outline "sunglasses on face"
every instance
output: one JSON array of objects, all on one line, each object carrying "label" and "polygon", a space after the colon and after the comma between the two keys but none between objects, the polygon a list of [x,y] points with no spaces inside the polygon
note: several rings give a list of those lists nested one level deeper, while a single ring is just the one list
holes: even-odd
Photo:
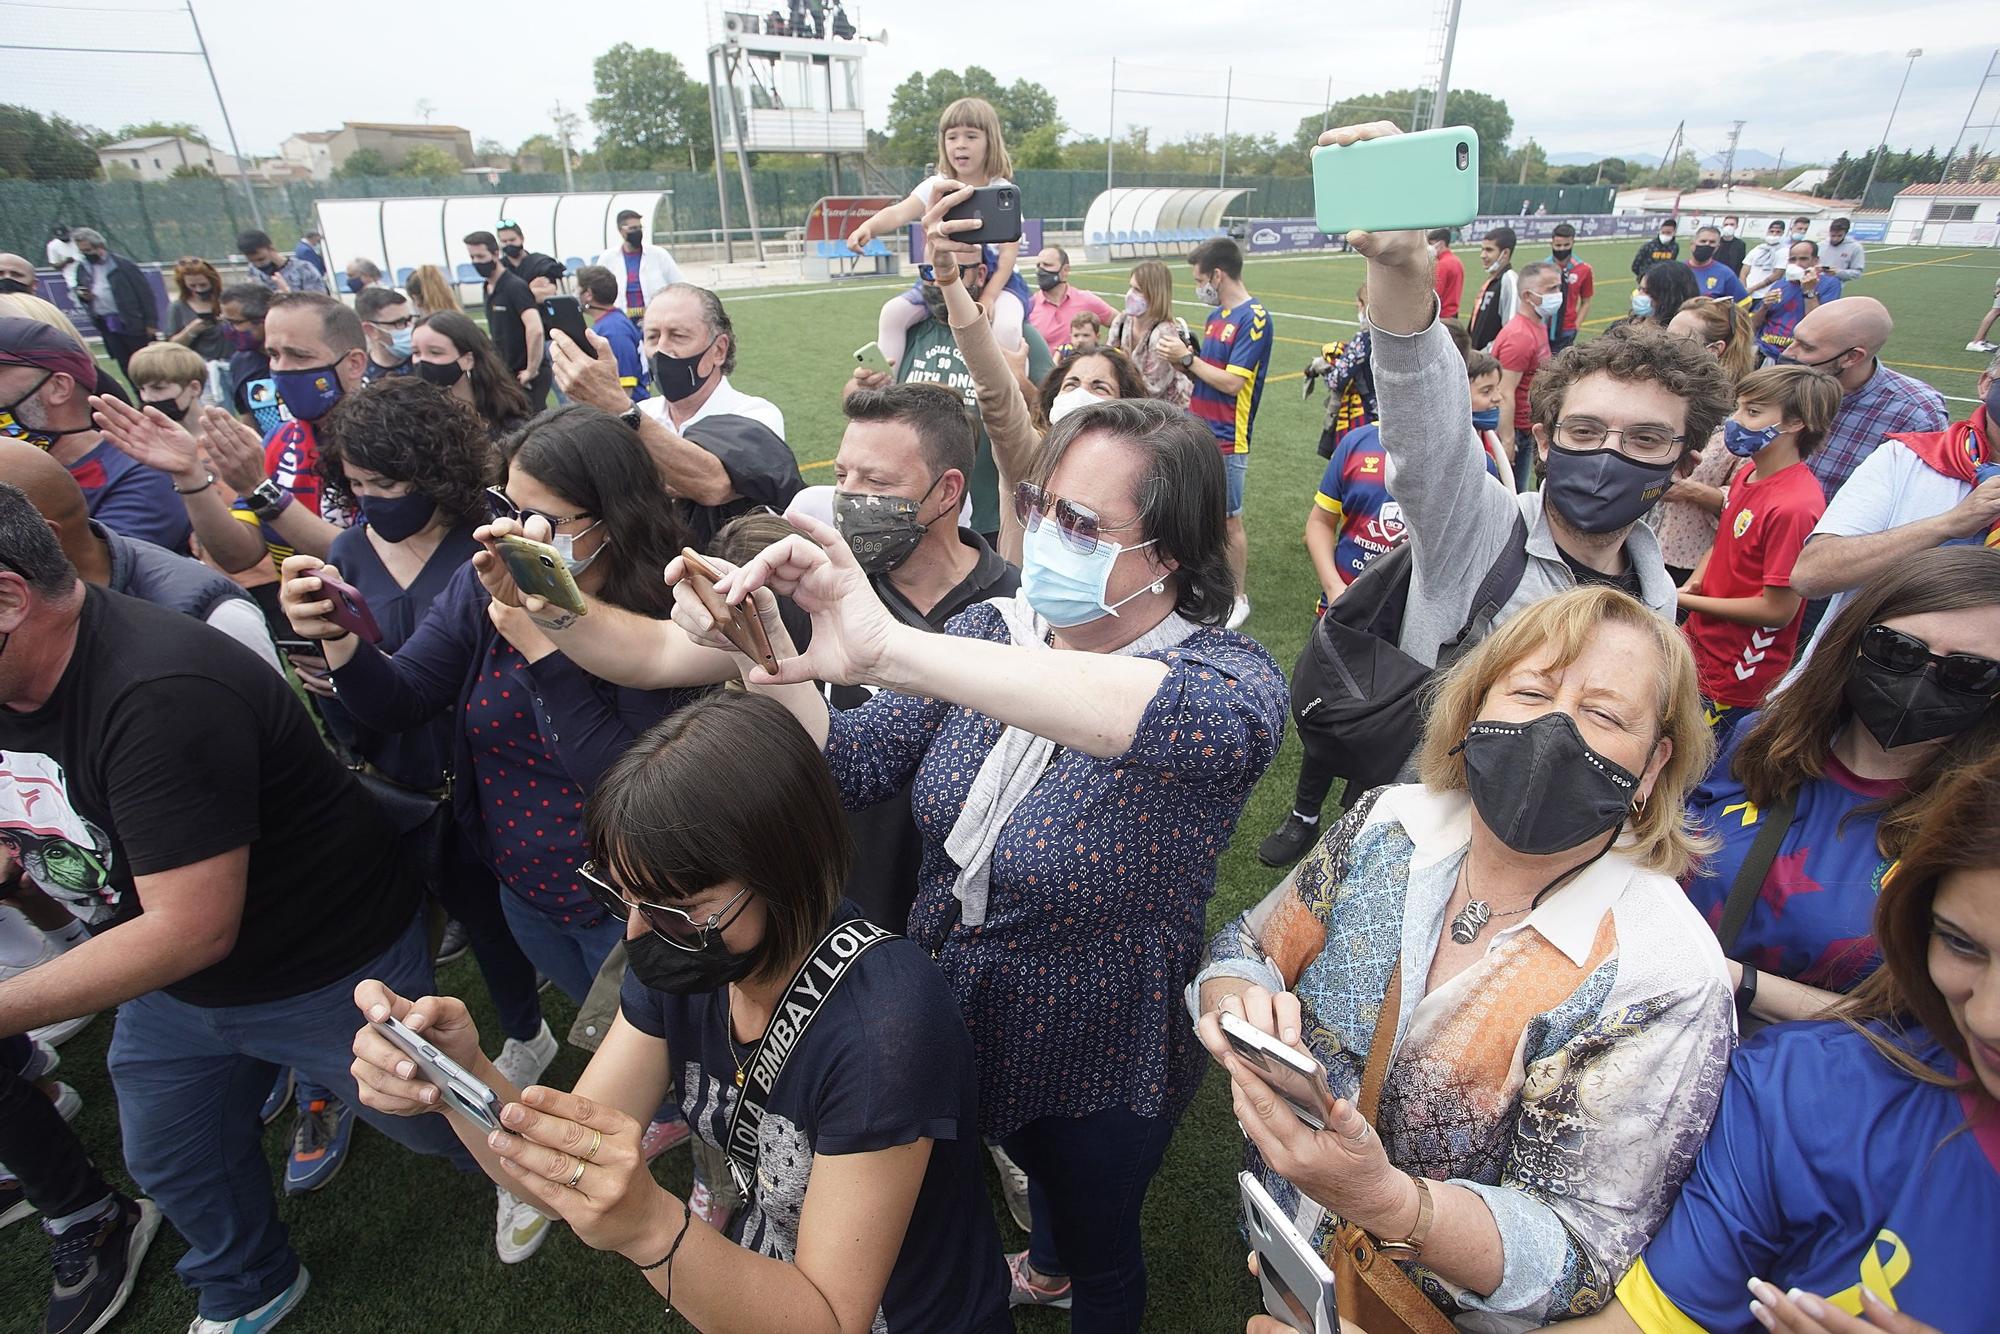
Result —
[{"label": "sunglasses on face", "polygon": [[1037,484],[1023,481],[1017,485],[1014,500],[1016,517],[1027,532],[1037,531],[1045,519],[1054,522],[1062,545],[1082,555],[1092,554],[1098,547],[1102,534],[1128,529],[1133,524],[1105,525],[1097,513],[1088,507],[1055,495]]},{"label": "sunglasses on face", "polygon": [[593,859],[579,866],[579,874],[590,887],[594,897],[605,910],[621,921],[629,920],[630,912],[637,911],[647,926],[670,945],[689,953],[699,952],[737,916],[750,891],[746,885],[718,909],[699,920],[681,908],[650,903],[632,897],[606,880]]},{"label": "sunglasses on face", "polygon": [[495,519],[508,518],[524,524],[529,516],[540,517],[550,524],[552,532],[563,524],[591,517],[588,511],[569,516],[558,516],[530,508],[515,505],[503,489],[496,487],[487,487],[484,492],[490,516]]},{"label": "sunglasses on face", "polygon": [[1885,625],[1873,625],[1863,633],[1859,651],[1864,658],[1885,670],[1903,675],[1915,674],[1934,663],[1939,684],[1956,692],[1977,696],[2000,696],[2000,660],[1969,653],[1933,654],[1924,641]]}]

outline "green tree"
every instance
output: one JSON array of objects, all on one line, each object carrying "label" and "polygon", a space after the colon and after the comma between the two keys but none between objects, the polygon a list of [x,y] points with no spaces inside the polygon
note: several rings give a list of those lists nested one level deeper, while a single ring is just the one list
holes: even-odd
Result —
[{"label": "green tree", "polygon": [[409,149],[396,173],[406,177],[437,178],[459,175],[462,165],[456,156],[433,144],[423,143]]},{"label": "green tree", "polygon": [[[1483,178],[1495,179],[1497,163],[1505,157],[1514,122],[1505,100],[1471,89],[1452,89],[1447,96],[1445,124],[1471,126],[1479,136]],[[1302,151],[1316,143],[1323,127],[1388,119],[1407,131],[1419,98],[1419,90],[1406,88],[1345,98],[1335,104],[1328,113],[1316,113],[1302,118],[1293,139],[1294,147]]]},{"label": "green tree", "polygon": [[206,164],[189,162],[178,165],[171,174],[171,179],[213,179],[215,174]]},{"label": "green tree", "polygon": [[593,73],[596,93],[587,110],[599,130],[596,153],[606,170],[670,169],[695,161],[697,166],[713,160],[706,87],[690,78],[675,55],[621,42],[594,60]]},{"label": "green tree", "polygon": [[148,121],[141,123],[124,125],[116,131],[115,139],[119,141],[148,138],[177,137],[196,143],[208,145],[210,140],[198,127],[189,122]]},{"label": "green tree", "polygon": [[342,178],[353,178],[390,175],[395,170],[379,151],[369,148],[361,148],[350,154],[344,162],[334,169],[333,175]]},{"label": "green tree", "polygon": [[28,179],[90,179],[99,176],[102,168],[90,141],[102,133],[59,116],[46,116],[24,107],[0,104],[0,176]]},{"label": "green tree", "polygon": [[1041,85],[1021,78],[1004,89],[988,70],[972,65],[963,71],[939,70],[927,77],[920,72],[911,74],[892,94],[883,158],[891,164],[922,166],[937,159],[938,123],[944,109],[960,97],[980,97],[994,105],[1011,155],[1023,144],[1044,156],[1044,139],[1029,145],[1029,136],[1036,130],[1051,126],[1056,140],[1066,131],[1054,95]]},{"label": "green tree", "polygon": [[1564,185],[1590,185],[1597,184],[1621,186],[1628,184],[1636,173],[1634,166],[1621,158],[1609,157],[1594,163],[1568,166],[1556,169],[1550,178],[1553,183]]},{"label": "green tree", "polygon": [[1013,164],[1017,170],[1024,169],[1059,168],[1065,165],[1065,154],[1060,142],[1059,125],[1045,124],[1029,131],[1009,146]]}]

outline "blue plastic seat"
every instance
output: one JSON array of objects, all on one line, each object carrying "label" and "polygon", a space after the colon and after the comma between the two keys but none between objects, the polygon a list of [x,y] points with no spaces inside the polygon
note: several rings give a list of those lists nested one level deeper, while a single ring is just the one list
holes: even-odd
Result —
[{"label": "blue plastic seat", "polygon": [[455,268],[456,282],[461,285],[484,285],[484,280],[470,262],[461,262]]},{"label": "blue plastic seat", "polygon": [[396,284],[399,288],[407,286],[415,270],[413,266],[403,266],[396,271]]},{"label": "blue plastic seat", "polygon": [[1110,244],[1105,233],[1101,232],[1095,232],[1090,235],[1089,245],[1094,246],[1105,246]]},{"label": "blue plastic seat", "polygon": [[586,262],[583,258],[572,256],[565,260],[565,271],[567,275],[574,275]]}]

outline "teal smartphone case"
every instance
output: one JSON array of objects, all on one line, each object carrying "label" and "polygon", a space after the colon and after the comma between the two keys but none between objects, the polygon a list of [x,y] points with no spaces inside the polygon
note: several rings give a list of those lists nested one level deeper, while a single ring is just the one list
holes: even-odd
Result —
[{"label": "teal smartphone case", "polygon": [[1320,232],[1336,236],[1348,231],[1424,230],[1466,225],[1477,215],[1479,192],[1479,141],[1473,128],[1460,126],[1370,140],[1348,146],[1316,148],[1312,161],[1316,220]]}]

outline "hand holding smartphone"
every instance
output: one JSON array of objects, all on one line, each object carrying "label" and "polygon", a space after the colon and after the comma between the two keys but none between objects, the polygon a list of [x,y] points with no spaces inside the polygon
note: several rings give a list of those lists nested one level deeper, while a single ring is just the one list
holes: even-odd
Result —
[{"label": "hand holding smartphone", "polygon": [[577,615],[587,614],[587,604],[565,560],[554,546],[516,534],[510,534],[496,540],[500,555],[522,594],[539,596],[551,604]]},{"label": "hand holding smartphone", "polygon": [[1334,1277],[1327,1265],[1255,1177],[1246,1172],[1239,1174],[1239,1189],[1249,1237],[1258,1259],[1258,1275],[1267,1313],[1299,1334],[1338,1334],[1341,1329]]},{"label": "hand holding smartphone", "polygon": [[1304,1123],[1316,1130],[1324,1130],[1332,1099],[1324,1067],[1234,1014],[1225,1011],[1218,1014],[1222,1032],[1236,1055],[1248,1065]]},{"label": "hand holding smartphone", "polygon": [[410,1057],[420,1078],[438,1088],[444,1106],[469,1118],[487,1130],[499,1130],[501,1103],[489,1087],[400,1021],[391,1017],[381,1021],[371,1021],[371,1026]]},{"label": "hand holding smartphone", "polygon": [[373,644],[380,644],[382,637],[378,624],[358,590],[322,566],[314,572],[332,605],[328,619]]},{"label": "hand holding smartphone", "polygon": [[1474,220],[1478,207],[1479,139],[1472,127],[1458,126],[1364,140],[1343,146],[1317,147],[1312,154],[1316,227],[1324,234],[1337,235],[1353,230],[1377,232],[1459,227]]},{"label": "hand holding smartphone", "polygon": [[577,297],[556,296],[542,300],[539,304],[545,324],[549,329],[564,332],[581,353],[594,359],[598,352],[587,335],[587,324]]},{"label": "hand holding smartphone", "polygon": [[979,227],[952,233],[950,239],[965,244],[996,245],[1020,241],[1022,234],[1019,190],[1011,185],[990,185],[975,188],[965,201],[947,210],[943,216],[944,221],[979,220]]},{"label": "hand holding smartphone", "polygon": [[714,587],[722,575],[692,548],[682,548],[683,570],[690,585],[718,628],[738,651],[754,659],[768,671],[775,674],[778,670],[778,663],[759,615],[749,598],[741,605],[730,606]]}]

